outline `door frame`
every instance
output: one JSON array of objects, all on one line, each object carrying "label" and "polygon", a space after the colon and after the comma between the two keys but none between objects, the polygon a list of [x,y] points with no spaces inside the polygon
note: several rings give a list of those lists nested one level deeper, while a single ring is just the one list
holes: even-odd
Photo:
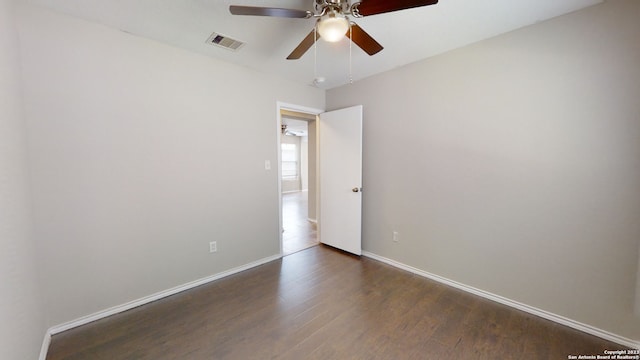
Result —
[{"label": "door frame", "polygon": [[[283,224],[282,201],[282,180],[281,157],[281,139],[282,135],[281,130],[282,123],[281,110],[288,110],[316,115],[317,116],[321,113],[325,112],[325,110],[316,108],[308,107],[300,105],[277,101],[276,106],[276,148],[277,158],[275,166],[277,170],[277,183],[278,213],[278,223],[279,253],[282,258],[283,254]],[[319,210],[321,205],[319,201],[319,192],[316,188],[316,217],[318,222],[320,221],[319,216]],[[316,184],[318,184],[319,172],[317,168],[319,153],[318,149],[316,149]],[[316,131],[316,141],[317,147],[319,147],[318,138],[320,132]]]}]

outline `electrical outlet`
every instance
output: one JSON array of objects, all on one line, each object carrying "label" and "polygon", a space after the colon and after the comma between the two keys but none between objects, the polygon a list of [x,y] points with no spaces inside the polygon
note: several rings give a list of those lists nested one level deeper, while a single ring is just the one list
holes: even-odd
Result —
[{"label": "electrical outlet", "polygon": [[393,231],[393,235],[392,240],[394,242],[399,242],[399,235],[398,231]]},{"label": "electrical outlet", "polygon": [[217,252],[217,242],[215,241],[213,241],[209,243],[209,252],[212,253]]}]

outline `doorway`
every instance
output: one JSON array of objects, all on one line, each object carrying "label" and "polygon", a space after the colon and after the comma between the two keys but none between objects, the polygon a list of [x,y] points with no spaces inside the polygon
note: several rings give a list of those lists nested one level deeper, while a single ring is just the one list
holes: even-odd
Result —
[{"label": "doorway", "polygon": [[315,115],[294,111],[281,109],[280,113],[281,121],[280,178],[281,188],[282,240],[282,252],[285,256],[313,246],[318,245],[315,194],[316,154],[315,129],[316,123]]},{"label": "doorway", "polygon": [[[309,165],[309,170],[315,170],[315,176],[309,176],[308,213],[309,219],[314,214],[317,221],[317,240],[325,244],[356,255],[361,255],[362,251],[361,229],[362,223],[362,136],[363,106],[357,105],[346,108],[325,112],[317,110],[287,105],[278,102],[277,111],[278,180],[280,239],[280,253],[283,254],[283,238],[282,163],[282,154],[281,147],[283,114],[290,110],[303,118],[305,114],[316,120],[308,120],[310,125],[314,123],[315,136],[310,136],[309,141],[315,140],[315,147],[309,146],[309,149],[315,149],[315,156],[309,156],[310,161],[315,159],[315,165]],[[310,183],[314,180],[315,186]]]},{"label": "doorway", "polygon": [[278,103],[278,110],[279,175],[281,246],[281,254],[285,256],[300,251],[318,244],[317,221],[318,206],[317,179],[317,124],[316,117],[320,110]]}]

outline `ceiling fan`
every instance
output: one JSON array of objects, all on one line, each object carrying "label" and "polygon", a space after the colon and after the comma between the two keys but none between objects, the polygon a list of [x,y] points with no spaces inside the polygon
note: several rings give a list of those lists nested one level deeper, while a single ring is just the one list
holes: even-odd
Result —
[{"label": "ceiling fan", "polygon": [[317,19],[315,27],[290,54],[286,59],[291,60],[299,59],[317,40],[321,38],[329,42],[337,42],[346,36],[369,55],[373,55],[384,49],[381,45],[360,27],[349,19],[349,15],[356,18],[436,4],[439,0],[361,0],[351,4],[349,0],[313,0],[313,11],[292,9],[230,5],[229,9],[232,15],[245,15],[308,19],[313,18]]}]

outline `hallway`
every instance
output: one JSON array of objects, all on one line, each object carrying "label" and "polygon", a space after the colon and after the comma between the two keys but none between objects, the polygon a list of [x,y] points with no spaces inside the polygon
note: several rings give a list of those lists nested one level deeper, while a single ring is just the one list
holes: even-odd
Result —
[{"label": "hallway", "polygon": [[318,244],[317,235],[317,225],[308,220],[308,192],[304,191],[287,193],[282,195],[283,235],[283,255],[288,255]]}]

